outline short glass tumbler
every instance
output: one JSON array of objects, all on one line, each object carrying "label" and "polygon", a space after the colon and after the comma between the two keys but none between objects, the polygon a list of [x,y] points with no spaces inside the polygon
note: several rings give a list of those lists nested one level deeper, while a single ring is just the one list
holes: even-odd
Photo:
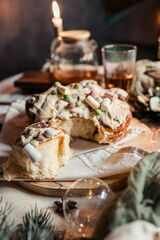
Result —
[{"label": "short glass tumbler", "polygon": [[102,57],[104,69],[104,77],[106,88],[110,88],[117,87],[121,88],[127,91],[128,92],[130,92],[131,85],[134,73],[134,68],[136,59],[137,51],[137,47],[133,45],[127,44],[110,44],[112,45],[107,45],[102,48]]}]

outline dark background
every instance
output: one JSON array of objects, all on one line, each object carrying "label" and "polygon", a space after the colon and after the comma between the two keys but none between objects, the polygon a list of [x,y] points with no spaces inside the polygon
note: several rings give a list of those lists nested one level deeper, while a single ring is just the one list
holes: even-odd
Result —
[{"label": "dark background", "polygon": [[[99,43],[99,60],[101,63],[101,55],[100,50],[103,45],[107,43],[112,43],[119,42],[136,44],[138,47],[138,58],[147,58],[156,60],[157,46],[157,38],[160,33],[160,0],[83,0],[57,0],[60,7],[62,17],[64,21],[64,30],[75,29],[87,29],[91,31],[92,37]],[[40,69],[45,60],[50,57],[50,45],[54,35],[53,26],[51,20],[53,16],[51,9],[52,0],[0,0],[0,80],[6,77],[23,71]]]}]

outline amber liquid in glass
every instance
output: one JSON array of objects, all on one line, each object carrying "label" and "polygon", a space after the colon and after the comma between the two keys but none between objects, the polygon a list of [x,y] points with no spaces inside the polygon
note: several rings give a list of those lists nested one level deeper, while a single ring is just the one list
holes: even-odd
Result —
[{"label": "amber liquid in glass", "polygon": [[59,81],[64,84],[67,84],[75,82],[79,82],[83,80],[91,79],[95,79],[97,75],[97,69],[95,68],[88,68],[84,66],[84,67],[79,68],[75,68],[61,69],[55,69],[54,72],[54,77]]},{"label": "amber liquid in glass", "polygon": [[131,85],[133,77],[132,74],[126,73],[117,73],[115,74],[111,74],[111,76],[107,77],[105,73],[105,79],[106,87],[108,88],[112,88],[116,87],[121,88],[127,91],[128,92],[130,92]]}]

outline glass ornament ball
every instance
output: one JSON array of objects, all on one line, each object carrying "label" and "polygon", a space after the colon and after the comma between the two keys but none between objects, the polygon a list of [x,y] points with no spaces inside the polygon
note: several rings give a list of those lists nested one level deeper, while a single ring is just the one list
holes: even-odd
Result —
[{"label": "glass ornament ball", "polygon": [[64,215],[66,219],[70,224],[72,236],[73,239],[87,239],[91,238],[94,231],[97,223],[107,205],[111,202],[114,196],[113,192],[107,184],[103,181],[99,179],[95,178],[84,178],[76,181],[69,187],[65,194],[63,203]]}]

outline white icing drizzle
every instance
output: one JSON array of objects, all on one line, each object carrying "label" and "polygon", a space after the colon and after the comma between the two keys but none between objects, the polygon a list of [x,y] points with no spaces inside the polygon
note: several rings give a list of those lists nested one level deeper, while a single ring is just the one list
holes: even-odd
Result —
[{"label": "white icing drizzle", "polygon": [[34,124],[33,124],[28,127],[26,127],[19,140],[16,144],[17,145],[24,146],[28,144],[29,143],[36,147],[37,146],[43,141],[39,141],[37,138],[38,135],[43,135],[46,130],[49,130],[53,132],[53,136],[48,138],[44,136],[43,142],[45,142],[52,138],[56,138],[54,137],[60,134],[61,133],[62,135],[63,131],[61,129],[53,128],[36,128],[35,129]]},{"label": "white icing drizzle", "polygon": [[127,116],[130,112],[127,105],[129,104],[125,103],[122,104],[120,100],[116,99],[118,100],[112,101],[108,109],[108,112],[106,112],[101,116],[101,120],[103,124],[113,129],[115,129],[121,125],[123,123]]},{"label": "white icing drizzle", "polygon": [[57,110],[55,108],[55,103],[58,98],[57,99],[51,95],[49,94],[50,95],[41,94],[37,102],[36,97],[32,96],[34,103],[34,108],[32,108],[30,109],[31,113],[35,114],[36,118],[36,121],[38,121],[38,119],[41,119],[42,121],[46,119],[53,118],[55,118],[57,114]]},{"label": "white icing drizzle", "polygon": [[[103,101],[105,93],[108,89],[107,90],[98,85],[95,81],[82,81],[85,83],[90,82],[93,84],[88,87],[83,87],[80,82],[81,87],[78,89],[73,89],[74,83],[67,86],[70,91],[70,94],[74,102],[80,101],[82,106],[71,109],[67,109],[68,102],[64,101],[64,97],[62,94],[54,95],[51,94],[53,88],[50,89],[44,94],[39,95],[39,100],[34,99],[33,107],[29,109],[30,112],[35,114],[36,118],[35,121],[44,121],[50,118],[55,119],[56,117],[60,119],[70,119],[70,117],[81,117],[87,119],[93,120],[96,126],[100,126],[100,121],[104,125],[108,126],[112,129],[115,129],[121,125],[125,121],[128,114],[130,114],[129,105],[118,99],[111,101],[110,105],[107,111],[102,111],[100,116],[95,115],[94,110],[86,103],[86,99],[92,90],[93,86],[97,97],[101,97]],[[114,92],[118,95],[118,93],[122,95],[124,99],[128,94],[123,90],[118,90],[117,87],[115,91],[112,88],[112,92]]]}]

